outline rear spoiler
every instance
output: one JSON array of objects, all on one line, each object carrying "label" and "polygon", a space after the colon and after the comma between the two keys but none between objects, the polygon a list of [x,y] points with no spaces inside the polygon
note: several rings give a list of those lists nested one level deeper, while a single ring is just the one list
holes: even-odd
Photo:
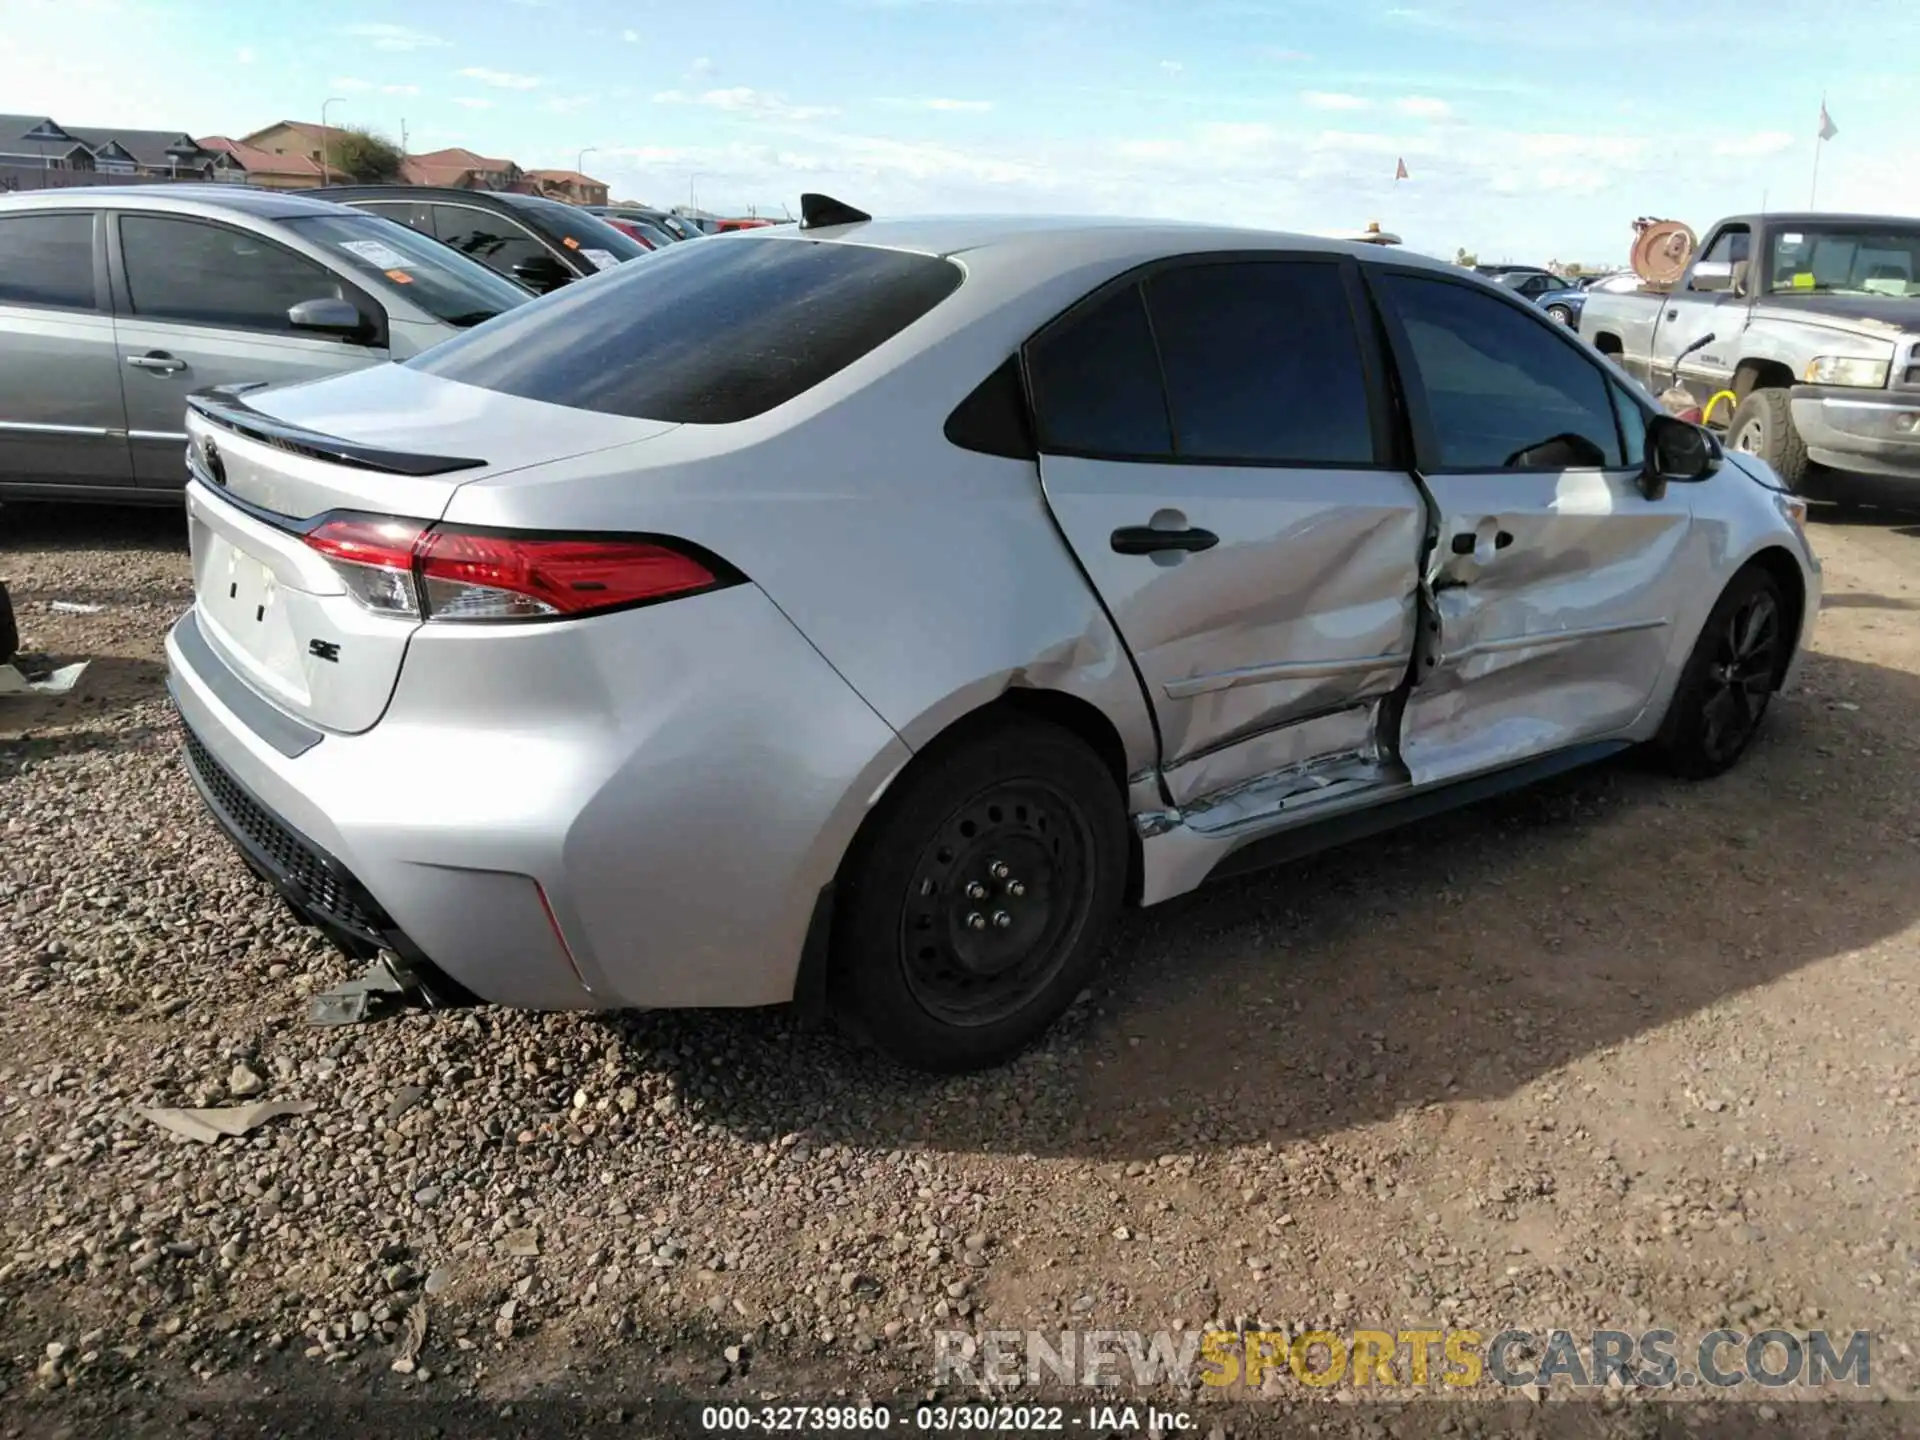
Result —
[{"label": "rear spoiler", "polygon": [[273,417],[249,405],[241,396],[263,387],[265,382],[216,386],[189,394],[185,400],[189,409],[211,423],[286,452],[362,470],[418,477],[432,476],[487,466],[485,459],[412,453],[382,448],[310,430]]}]

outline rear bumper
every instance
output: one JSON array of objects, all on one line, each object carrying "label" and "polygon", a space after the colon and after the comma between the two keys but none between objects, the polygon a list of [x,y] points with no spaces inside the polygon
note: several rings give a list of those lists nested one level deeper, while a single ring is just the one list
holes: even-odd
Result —
[{"label": "rear bumper", "polygon": [[1797,385],[1791,392],[1790,406],[1794,424],[1814,461],[1833,468],[1920,482],[1920,392],[1903,398],[1889,393]]},{"label": "rear bumper", "polygon": [[168,638],[171,692],[189,734],[188,763],[206,801],[257,872],[349,950],[384,945],[417,964],[423,960],[480,1000],[538,1010],[757,1005],[790,1000],[815,903],[873,797],[908,750],[753,585],[662,606],[549,627],[426,626],[414,639],[385,717],[369,731],[296,744],[258,715],[186,617]]}]

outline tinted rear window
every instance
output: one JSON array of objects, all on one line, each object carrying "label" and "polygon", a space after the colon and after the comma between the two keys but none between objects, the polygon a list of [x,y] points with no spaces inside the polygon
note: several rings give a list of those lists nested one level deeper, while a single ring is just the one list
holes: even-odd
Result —
[{"label": "tinted rear window", "polygon": [[959,286],[963,274],[953,262],[929,256],[829,241],[740,239],[704,245],[674,245],[641,265],[626,265],[521,308],[435,347],[407,364],[425,373],[537,401],[645,419],[698,424],[732,424],[758,416],[820,384],[919,319]]},{"label": "tinted rear window", "polygon": [[[611,264],[640,258],[649,253],[644,247],[597,216],[575,206],[542,198],[516,197],[509,205],[510,213],[517,213],[543,228],[561,247],[588,255],[600,269],[611,268]],[[604,263],[594,256],[595,250],[611,257]]]},{"label": "tinted rear window", "polygon": [[39,305],[92,310],[95,304],[93,238],[94,216],[86,212],[0,217],[0,305]]}]

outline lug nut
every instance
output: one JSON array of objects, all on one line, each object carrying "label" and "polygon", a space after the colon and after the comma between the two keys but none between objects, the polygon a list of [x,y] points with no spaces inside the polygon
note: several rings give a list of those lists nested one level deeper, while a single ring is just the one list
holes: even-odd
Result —
[{"label": "lug nut", "polygon": [[965,888],[965,892],[968,898],[978,901],[985,899],[988,893],[986,886],[977,881],[970,881]]},{"label": "lug nut", "polygon": [[1020,898],[1026,893],[1024,883],[1016,879],[1008,881],[1006,885],[1006,891],[1009,896],[1015,898]]},{"label": "lug nut", "polygon": [[988,920],[978,912],[972,912],[967,917],[965,922],[968,928],[978,931],[987,928]]},{"label": "lug nut", "polygon": [[1013,918],[1008,911],[999,910],[994,913],[992,922],[996,928],[1005,929],[1011,926]]},{"label": "lug nut", "polygon": [[996,860],[989,863],[989,873],[995,880],[1004,880],[1008,878],[1010,870],[1006,863]]}]

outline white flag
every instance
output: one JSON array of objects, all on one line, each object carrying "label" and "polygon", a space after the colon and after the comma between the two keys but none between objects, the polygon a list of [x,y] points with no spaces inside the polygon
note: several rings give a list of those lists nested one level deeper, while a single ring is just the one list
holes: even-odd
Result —
[{"label": "white flag", "polygon": [[1837,134],[1837,127],[1832,122],[1823,99],[1820,110],[1820,119],[1818,137],[1821,141],[1829,140]]}]

